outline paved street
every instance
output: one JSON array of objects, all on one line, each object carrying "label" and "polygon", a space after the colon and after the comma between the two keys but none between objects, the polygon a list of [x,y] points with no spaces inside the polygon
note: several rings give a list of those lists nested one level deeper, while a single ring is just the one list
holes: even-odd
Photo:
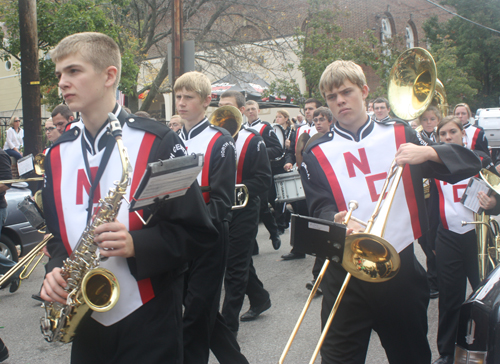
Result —
[{"label": "paved street", "polygon": [[[272,307],[255,321],[241,324],[238,338],[243,352],[251,363],[276,364],[299,315],[306,301],[309,292],[305,288],[305,283],[311,279],[311,268],[314,261],[312,257],[294,261],[282,261],[280,256],[290,250],[288,229],[282,240],[282,248],[277,251],[273,250],[266,229],[262,225],[259,231],[260,255],[253,258],[256,269],[267,290],[271,293]],[[38,303],[31,298],[31,294],[38,292],[43,276],[43,270],[40,265],[29,280],[23,282],[19,290],[12,295],[6,290],[0,291],[0,336],[8,346],[11,355],[5,364],[60,364],[69,363],[70,345],[50,344],[44,341],[39,329],[39,320],[43,313]],[[319,315],[321,298],[315,298],[285,363],[301,364],[309,362],[320,333]],[[429,339],[433,352],[433,360],[437,357],[436,345],[437,315],[437,300],[431,300],[429,308]],[[385,355],[375,334],[372,339],[366,364],[379,364],[386,363]],[[420,260],[423,261],[423,254],[417,244],[416,250]],[[246,300],[242,311],[244,312],[249,308]],[[210,364],[218,363],[211,357]]]}]

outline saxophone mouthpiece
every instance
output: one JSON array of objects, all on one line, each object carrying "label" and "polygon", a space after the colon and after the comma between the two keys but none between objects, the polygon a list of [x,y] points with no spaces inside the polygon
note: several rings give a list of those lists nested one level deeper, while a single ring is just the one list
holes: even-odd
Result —
[{"label": "saxophone mouthpiece", "polygon": [[122,130],[120,122],[114,114],[110,112],[109,114],[108,112],[108,117],[110,121],[110,126],[109,126],[111,133],[115,138],[117,137],[121,137],[122,133]]}]

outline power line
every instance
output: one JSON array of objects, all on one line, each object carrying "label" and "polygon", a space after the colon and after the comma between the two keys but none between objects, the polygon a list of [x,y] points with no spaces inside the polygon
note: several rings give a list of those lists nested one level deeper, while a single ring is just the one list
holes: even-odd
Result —
[{"label": "power line", "polygon": [[445,8],[440,5],[433,2],[429,0],[426,0],[426,1],[447,12],[464,20],[476,25],[494,32],[500,34],[500,31],[495,29],[490,28],[486,26],[475,22],[462,16],[451,11]]}]

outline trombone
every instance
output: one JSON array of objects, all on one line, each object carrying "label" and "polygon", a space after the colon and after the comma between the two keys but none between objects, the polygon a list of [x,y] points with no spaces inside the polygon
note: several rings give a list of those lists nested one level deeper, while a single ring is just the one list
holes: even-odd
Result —
[{"label": "trombone", "polygon": [[[389,280],[398,273],[400,266],[400,258],[398,253],[392,245],[383,238],[388,217],[404,167],[398,166],[393,160],[388,176],[385,181],[374,211],[367,223],[365,232],[352,234],[346,237],[342,267],[348,272],[323,330],[312,357],[309,363],[313,364],[316,360],[349,282],[352,276],[367,282],[381,282]],[[279,360],[279,364],[283,364],[293,341],[329,265],[329,261],[327,258],[318,276],[303,310]],[[345,226],[352,218],[352,213],[358,206],[357,201],[349,201],[349,210],[344,220]]]},{"label": "trombone", "polygon": [[20,274],[18,279],[23,280],[28,278],[31,274],[43,257],[43,254],[32,267],[30,271],[27,274],[26,272],[36,257],[42,250],[46,245],[49,240],[53,237],[52,234],[50,234],[46,237],[34,248],[24,257],[20,260],[5,274],[0,278],[0,286],[4,285],[5,283],[9,281],[12,276],[24,266],[24,268]]}]

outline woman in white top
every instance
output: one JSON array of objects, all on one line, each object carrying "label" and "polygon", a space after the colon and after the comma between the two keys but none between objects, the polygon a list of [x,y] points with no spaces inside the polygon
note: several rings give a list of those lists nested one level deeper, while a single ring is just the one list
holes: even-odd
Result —
[{"label": "woman in white top", "polygon": [[23,142],[24,134],[23,129],[20,128],[20,118],[16,116],[13,116],[10,121],[10,125],[11,127],[7,130],[6,135],[6,140],[3,148],[7,154],[13,157],[17,160],[23,156],[19,149],[23,146]]}]

